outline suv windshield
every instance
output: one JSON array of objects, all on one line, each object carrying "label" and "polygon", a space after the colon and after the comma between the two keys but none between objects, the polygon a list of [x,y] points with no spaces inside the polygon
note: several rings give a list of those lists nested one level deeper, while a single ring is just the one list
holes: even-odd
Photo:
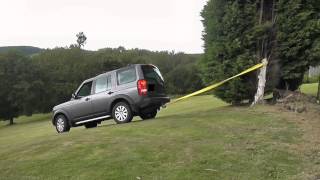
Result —
[{"label": "suv windshield", "polygon": [[92,81],[85,83],[80,89],[77,95],[77,96],[82,97],[89,96],[91,94],[92,82]]},{"label": "suv windshield", "polygon": [[154,66],[150,65],[145,65],[141,67],[143,68],[142,69],[145,79],[148,80],[154,80],[160,83],[162,83],[164,80],[158,68]]}]

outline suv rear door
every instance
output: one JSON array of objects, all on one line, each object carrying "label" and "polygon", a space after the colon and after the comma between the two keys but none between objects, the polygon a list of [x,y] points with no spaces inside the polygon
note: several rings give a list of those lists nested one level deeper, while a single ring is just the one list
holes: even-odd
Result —
[{"label": "suv rear door", "polygon": [[164,80],[159,70],[156,66],[150,65],[142,65],[141,67],[144,77],[145,80],[147,80],[148,88],[148,96],[154,97],[161,96],[165,96],[165,91]]}]

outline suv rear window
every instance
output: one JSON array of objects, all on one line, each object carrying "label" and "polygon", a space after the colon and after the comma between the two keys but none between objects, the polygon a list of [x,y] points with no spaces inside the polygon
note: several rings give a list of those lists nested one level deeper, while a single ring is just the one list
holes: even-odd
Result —
[{"label": "suv rear window", "polygon": [[135,68],[128,68],[130,69],[126,69],[117,71],[117,79],[118,85],[126,84],[132,82],[134,82],[136,79],[136,72]]},{"label": "suv rear window", "polygon": [[150,80],[154,80],[158,82],[163,82],[164,80],[158,68],[154,66],[150,65],[144,65],[143,64],[142,69],[145,79],[149,81]]}]

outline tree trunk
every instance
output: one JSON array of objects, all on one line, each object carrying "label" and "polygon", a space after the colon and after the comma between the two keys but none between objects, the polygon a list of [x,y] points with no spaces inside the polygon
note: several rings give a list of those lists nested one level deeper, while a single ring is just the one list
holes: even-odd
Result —
[{"label": "tree trunk", "polygon": [[261,0],[260,3],[260,10],[259,23],[260,25],[262,23],[264,10],[264,0]]},{"label": "tree trunk", "polygon": [[318,90],[317,97],[318,103],[320,100],[320,75],[319,77]]},{"label": "tree trunk", "polygon": [[[258,79],[257,91],[251,106],[253,106],[259,102],[263,100],[264,96],[264,91],[266,83],[266,70],[267,66],[266,65],[259,70],[259,74],[258,75],[257,73]],[[263,58],[264,58],[262,61],[263,63],[267,63],[267,60],[264,56],[265,52],[264,51],[265,39],[261,40],[258,40],[257,45],[257,56],[259,60]],[[259,19],[259,24],[260,26],[263,22],[264,8],[264,0],[260,0]]]},{"label": "tree trunk", "polygon": [[13,118],[10,118],[10,120],[9,125],[13,125],[14,123]]},{"label": "tree trunk", "polygon": [[[257,42],[257,56],[258,60],[262,59],[263,49],[263,41],[262,43],[259,39]],[[264,6],[264,0],[260,0],[260,7],[259,12],[260,10],[259,17],[259,25],[261,25],[263,20]],[[259,48],[262,47],[261,49]]]},{"label": "tree trunk", "polygon": [[253,106],[258,103],[263,101],[264,99],[264,94],[266,83],[267,67],[268,61],[266,58],[262,60],[262,63],[264,63],[264,65],[260,70],[258,77],[258,85],[256,94],[254,98],[254,100],[252,104],[252,106]]}]

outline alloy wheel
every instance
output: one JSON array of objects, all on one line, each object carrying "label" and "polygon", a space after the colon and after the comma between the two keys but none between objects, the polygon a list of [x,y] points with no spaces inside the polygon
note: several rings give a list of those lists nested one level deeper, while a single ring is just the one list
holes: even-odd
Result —
[{"label": "alloy wheel", "polygon": [[119,121],[125,121],[127,119],[128,115],[128,111],[126,107],[124,106],[118,106],[115,111],[115,118]]},{"label": "alloy wheel", "polygon": [[57,121],[56,125],[57,129],[59,132],[63,132],[64,131],[65,123],[63,119],[61,118],[60,117]]}]

